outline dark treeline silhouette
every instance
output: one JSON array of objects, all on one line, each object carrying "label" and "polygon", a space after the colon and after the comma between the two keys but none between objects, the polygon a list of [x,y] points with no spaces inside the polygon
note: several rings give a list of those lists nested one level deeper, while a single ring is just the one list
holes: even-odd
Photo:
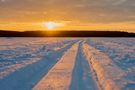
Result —
[{"label": "dark treeline silhouette", "polygon": [[0,37],[135,37],[135,33],[122,32],[116,31],[82,31],[84,30],[76,31],[27,31],[23,32],[11,31],[6,31],[0,30]]}]

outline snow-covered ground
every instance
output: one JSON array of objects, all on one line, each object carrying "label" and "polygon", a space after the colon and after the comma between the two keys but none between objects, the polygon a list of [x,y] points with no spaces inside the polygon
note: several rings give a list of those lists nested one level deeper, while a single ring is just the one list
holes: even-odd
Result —
[{"label": "snow-covered ground", "polygon": [[[135,38],[95,38],[91,39],[88,39],[87,42],[89,45],[97,49],[104,54],[106,54],[101,56],[105,56],[105,55],[109,57],[110,58],[112,63],[114,64],[112,65],[116,65],[117,69],[121,71],[120,73],[116,73],[118,72],[114,69],[113,68],[111,71],[108,66],[108,68],[110,71],[110,73],[112,72],[115,77],[111,79],[113,79],[113,80],[116,84],[117,87],[118,85],[120,89],[125,90],[135,90]],[[102,62],[105,63],[106,63],[104,59]],[[108,74],[109,76],[109,73],[107,73]],[[109,66],[111,66],[110,64]]]},{"label": "snow-covered ground", "polygon": [[30,89],[37,90],[135,90],[135,38],[83,38],[85,39],[79,38],[0,38],[0,90],[32,90]]}]

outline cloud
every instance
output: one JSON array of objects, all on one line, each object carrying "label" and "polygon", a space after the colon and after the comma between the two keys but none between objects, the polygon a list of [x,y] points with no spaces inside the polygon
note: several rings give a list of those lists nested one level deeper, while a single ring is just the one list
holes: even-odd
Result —
[{"label": "cloud", "polygon": [[133,0],[1,0],[0,5],[0,13],[1,13],[0,17],[0,21],[8,21],[8,20],[12,21],[16,20],[17,21],[40,21],[45,17],[52,20],[67,20],[71,21],[76,20],[90,22],[98,22],[102,23],[115,22],[135,22],[135,16],[134,18],[135,12],[135,1]]}]

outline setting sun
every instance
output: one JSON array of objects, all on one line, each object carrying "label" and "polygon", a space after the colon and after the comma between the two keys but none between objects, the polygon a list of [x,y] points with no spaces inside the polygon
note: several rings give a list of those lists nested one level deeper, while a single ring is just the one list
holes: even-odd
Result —
[{"label": "setting sun", "polygon": [[44,21],[43,26],[49,30],[53,30],[57,28],[58,27],[60,27],[64,25],[64,23],[52,22],[45,22]]}]

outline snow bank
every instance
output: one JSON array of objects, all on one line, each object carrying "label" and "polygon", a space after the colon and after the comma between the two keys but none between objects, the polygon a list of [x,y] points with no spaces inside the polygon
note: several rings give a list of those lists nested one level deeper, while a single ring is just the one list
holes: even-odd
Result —
[{"label": "snow bank", "polygon": [[92,47],[87,44],[84,44],[83,47],[83,51],[87,59],[94,70],[97,76],[98,83],[100,84],[101,88],[103,88],[105,90],[120,90],[125,83],[124,82],[122,83],[117,83],[117,81],[121,80],[121,78],[126,74],[118,67],[117,67],[107,55]]}]

